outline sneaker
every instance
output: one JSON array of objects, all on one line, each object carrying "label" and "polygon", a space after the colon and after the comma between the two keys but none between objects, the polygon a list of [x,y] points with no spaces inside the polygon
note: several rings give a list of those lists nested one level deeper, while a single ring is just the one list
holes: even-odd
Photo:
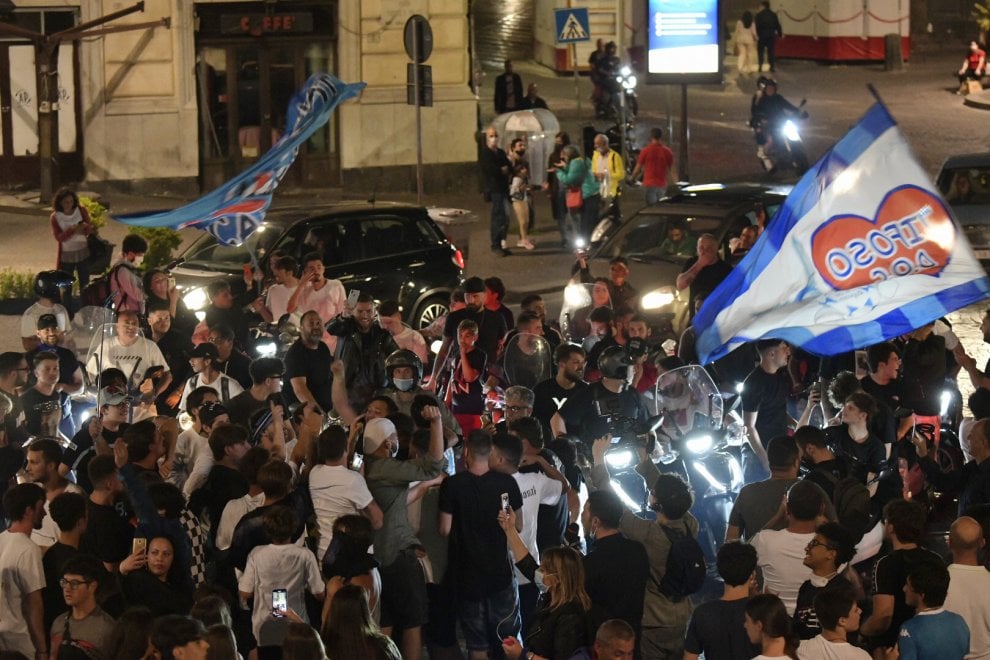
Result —
[{"label": "sneaker", "polygon": [[500,243],[500,246],[502,250],[506,249],[506,246],[507,244],[505,239],[502,239]]},{"label": "sneaker", "polygon": [[520,242],[519,246],[529,251],[535,249],[535,245],[530,241],[528,239],[524,241],[520,241]]}]

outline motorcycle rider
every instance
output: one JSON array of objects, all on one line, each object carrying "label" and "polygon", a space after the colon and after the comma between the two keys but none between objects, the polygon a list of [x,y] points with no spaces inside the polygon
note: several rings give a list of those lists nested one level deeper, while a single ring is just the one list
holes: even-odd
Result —
[{"label": "motorcycle rider", "polygon": [[758,91],[754,96],[751,105],[751,115],[750,124],[754,130],[758,147],[757,153],[765,168],[770,174],[774,173],[776,167],[768,155],[774,149],[774,140],[779,134],[786,120],[792,117],[806,118],[808,114],[792,104],[779,94],[776,79],[761,76],[757,81]]},{"label": "motorcycle rider", "polygon": [[376,394],[389,396],[396,404],[400,412],[408,415],[412,413],[413,402],[420,395],[428,396],[435,401],[434,405],[440,410],[443,425],[445,440],[448,446],[456,441],[456,437],[462,430],[443,402],[436,401],[434,394],[422,388],[424,368],[423,363],[415,353],[406,349],[400,349],[391,353],[386,359],[384,364],[388,384],[383,388],[378,390]]},{"label": "motorcycle rider", "polygon": [[632,360],[624,347],[612,346],[603,352],[597,364],[602,375],[601,380],[587,387],[574,392],[552,417],[550,424],[555,437],[568,433],[570,428],[590,448],[593,441],[609,432],[609,418],[621,418],[644,422],[649,416],[645,400],[639,392],[628,386]]}]

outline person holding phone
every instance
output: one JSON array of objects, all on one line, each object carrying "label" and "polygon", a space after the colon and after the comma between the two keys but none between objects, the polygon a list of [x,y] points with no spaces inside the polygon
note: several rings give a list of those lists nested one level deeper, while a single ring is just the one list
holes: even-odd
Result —
[{"label": "person holding phone", "polygon": [[306,548],[293,545],[293,539],[299,523],[297,514],[291,507],[273,506],[263,515],[263,525],[272,543],[256,547],[250,552],[245,569],[238,582],[241,599],[252,600],[252,631],[258,643],[260,657],[265,657],[265,647],[278,647],[284,641],[288,627],[287,609],[291,608],[304,623],[308,623],[305,593],[310,593],[317,601],[324,601],[325,588],[315,556]]},{"label": "person holding phone", "polygon": [[303,271],[296,287],[285,306],[288,313],[302,314],[312,310],[318,313],[323,323],[327,323],[344,311],[346,296],[344,287],[339,280],[326,278],[323,258],[319,252],[309,252],[303,259]]}]

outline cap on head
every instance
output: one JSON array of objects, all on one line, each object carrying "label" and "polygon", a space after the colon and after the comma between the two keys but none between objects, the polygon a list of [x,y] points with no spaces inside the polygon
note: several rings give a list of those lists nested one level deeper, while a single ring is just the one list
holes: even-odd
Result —
[{"label": "cap on head", "polygon": [[397,434],[394,424],[386,418],[377,418],[367,421],[364,431],[364,452],[367,454],[372,454],[390,437]]},{"label": "cap on head", "polygon": [[198,414],[200,421],[207,426],[212,426],[216,419],[223,415],[228,414],[228,411],[223,404],[216,402],[207,402],[200,407]]},{"label": "cap on head", "polygon": [[214,344],[207,342],[200,344],[193,348],[189,355],[192,358],[209,358],[215,360],[219,358],[218,350]]},{"label": "cap on head", "polygon": [[476,293],[485,293],[485,287],[484,280],[479,277],[470,277],[464,283],[464,291],[469,294]]},{"label": "cap on head", "polygon": [[106,406],[115,406],[125,402],[130,402],[132,399],[124,389],[114,386],[109,386],[101,389],[99,396],[99,407]]},{"label": "cap on head", "polygon": [[42,314],[37,321],[37,329],[41,330],[49,328],[58,328],[59,324],[56,315],[52,314]]}]

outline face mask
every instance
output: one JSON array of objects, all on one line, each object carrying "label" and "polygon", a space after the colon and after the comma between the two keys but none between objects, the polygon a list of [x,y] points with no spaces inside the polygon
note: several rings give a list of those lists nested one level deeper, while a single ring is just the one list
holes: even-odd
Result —
[{"label": "face mask", "polygon": [[138,268],[142,265],[144,257],[144,255],[138,255],[135,259],[133,263],[134,266]]},{"label": "face mask", "polygon": [[414,384],[414,379],[410,378],[393,378],[393,382],[396,387],[399,391],[405,392],[409,391],[413,388]]},{"label": "face mask", "polygon": [[545,593],[548,589],[544,582],[544,572],[540,569],[536,569],[533,582],[536,585],[540,593]]},{"label": "face mask", "polygon": [[488,137],[487,140],[487,144],[489,148],[495,148],[497,145],[497,137]]},{"label": "face mask", "polygon": [[813,574],[810,578],[810,582],[814,587],[821,588],[825,587],[829,583],[830,578]]}]

